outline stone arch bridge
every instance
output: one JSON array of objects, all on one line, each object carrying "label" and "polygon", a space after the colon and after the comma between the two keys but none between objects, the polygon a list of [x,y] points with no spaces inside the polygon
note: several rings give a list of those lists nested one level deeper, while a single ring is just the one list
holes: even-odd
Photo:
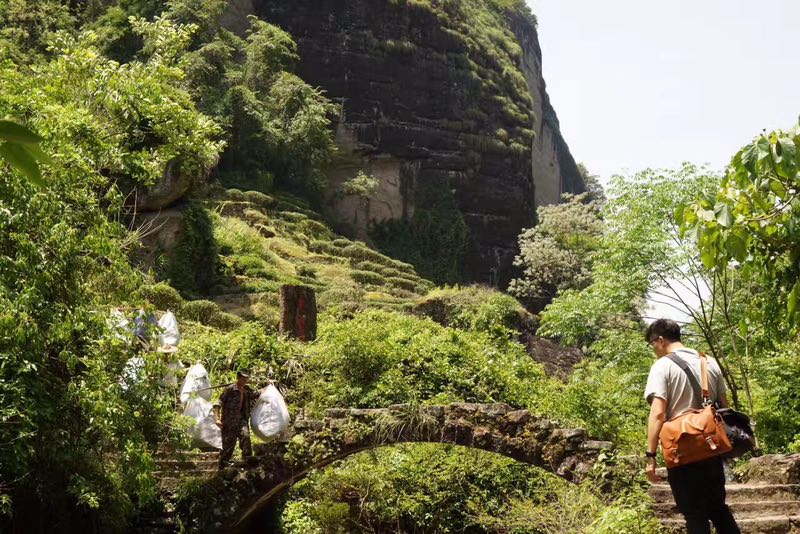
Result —
[{"label": "stone arch bridge", "polygon": [[[612,448],[612,443],[589,439],[585,430],[559,428],[551,421],[536,417],[526,410],[516,410],[505,404],[454,403],[446,406],[416,406],[403,404],[381,409],[328,409],[323,420],[297,419],[290,430],[290,440],[256,446],[255,458],[237,468],[229,468],[214,474],[203,483],[200,492],[195,489],[191,506],[176,501],[176,514],[184,526],[195,531],[241,532],[277,497],[312,471],[355,453],[396,443],[425,442],[460,445],[497,453],[550,471],[570,481],[578,481],[585,477],[600,452]],[[180,460],[173,460],[178,481],[193,474],[180,469]]]}]

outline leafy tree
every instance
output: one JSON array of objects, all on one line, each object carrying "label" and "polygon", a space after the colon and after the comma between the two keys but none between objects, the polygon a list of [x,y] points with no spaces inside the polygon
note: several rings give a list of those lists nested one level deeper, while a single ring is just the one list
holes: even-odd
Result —
[{"label": "leafy tree", "polygon": [[[748,375],[740,360],[728,357],[728,344],[722,336],[719,309],[723,308],[723,291],[699,260],[695,243],[691,238],[681,238],[674,215],[675,206],[713,190],[719,185],[719,176],[689,164],[676,171],[644,171],[631,177],[615,177],[612,181],[609,199],[604,210],[605,231],[594,256],[590,284],[582,290],[569,289],[562,292],[541,314],[540,333],[560,338],[563,342],[583,347],[592,358],[580,368],[572,378],[566,397],[575,401],[571,406],[593,431],[626,444],[634,444],[637,430],[646,417],[640,397],[650,360],[650,352],[641,339],[648,300],[673,308],[692,319],[685,329],[688,337],[717,357],[735,402],[741,378]],[[605,414],[603,420],[597,420],[595,413]]]},{"label": "leafy tree", "polygon": [[585,164],[581,162],[577,166],[586,187],[586,191],[588,195],[588,199],[594,202],[602,209],[606,201],[606,196],[605,191],[601,183],[598,175],[590,173]]},{"label": "leafy tree", "polygon": [[15,61],[25,61],[34,56],[45,53],[48,40],[55,33],[61,30],[74,30],[76,21],[67,3],[56,0],[6,0],[0,3],[0,57],[9,58]]},{"label": "leafy tree", "polygon": [[[96,36],[90,32],[74,37],[63,32],[51,38],[51,57],[30,56],[31,64],[0,62],[0,114],[26,118],[26,125],[41,134],[43,151],[52,155],[52,162],[41,170],[47,187],[37,189],[8,166],[0,166],[0,420],[0,500],[5,514],[15,514],[18,527],[85,531],[93,524],[105,531],[125,530],[126,517],[154,503],[157,497],[151,454],[157,444],[181,427],[175,419],[173,398],[159,386],[161,363],[154,353],[143,352],[145,367],[138,380],[123,387],[118,379],[133,350],[108,323],[108,304],[144,304],[131,298],[146,278],[127,261],[135,241],[120,223],[124,198],[118,183],[146,185],[161,177],[167,164],[178,159],[187,170],[201,170],[214,163],[222,146],[215,138],[219,130],[209,118],[197,112],[188,94],[180,87],[182,74],[174,61],[189,29],[163,23],[133,22],[148,43],[159,43],[144,60],[122,65],[107,59],[96,47]],[[33,158],[39,151],[29,138],[19,138]]]},{"label": "leafy tree", "polygon": [[792,325],[797,324],[799,310],[797,305],[800,294],[800,268],[797,261],[800,256],[798,241],[800,174],[800,125],[790,130],[762,134],[735,155],[719,188],[694,202],[678,207],[676,215],[685,234],[695,235],[703,263],[710,270],[723,271],[732,263],[745,272],[775,284],[770,294],[785,306],[784,318]]},{"label": "leafy tree", "polygon": [[368,200],[368,197],[376,192],[379,186],[379,180],[368,174],[363,171],[359,171],[356,176],[343,183],[341,189],[343,194],[346,195],[359,196],[364,200]]},{"label": "leafy tree", "polygon": [[538,224],[533,228],[524,230],[519,238],[520,252],[513,264],[524,268],[523,278],[513,279],[509,287],[510,293],[529,302],[547,302],[566,289],[584,289],[591,281],[592,258],[599,244],[603,229],[603,225],[597,205],[584,194],[576,196],[566,194],[563,203],[537,208]]},{"label": "leafy tree", "polygon": [[[678,206],[675,215],[681,226],[682,234],[695,240],[703,267],[713,276],[714,292],[720,295],[719,330],[739,366],[750,409],[765,421],[760,425],[767,448],[784,447],[797,440],[797,424],[785,409],[794,403],[781,386],[795,372],[782,353],[795,351],[792,339],[798,324],[797,298],[800,293],[800,270],[797,263],[800,252],[798,245],[798,201],[800,160],[797,153],[800,146],[800,127],[761,134],[734,156],[719,186]],[[775,414],[785,415],[783,429],[776,422]]]}]

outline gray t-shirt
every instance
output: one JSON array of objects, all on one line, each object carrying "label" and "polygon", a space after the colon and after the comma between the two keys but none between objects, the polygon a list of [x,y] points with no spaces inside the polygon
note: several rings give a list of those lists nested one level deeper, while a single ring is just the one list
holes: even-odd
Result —
[{"label": "gray t-shirt", "polygon": [[[694,394],[688,378],[683,370],[667,356],[660,358],[651,366],[644,395],[646,400],[651,403],[654,396],[667,400],[666,419],[668,420],[688,410],[698,406],[702,399],[697,400],[697,405],[693,403]],[[708,384],[709,396],[713,401],[718,401],[720,396],[726,393],[725,383],[718,363],[712,358],[708,357]],[[694,349],[683,348],[675,351],[676,355],[688,363],[699,384],[702,384],[700,356]]]}]

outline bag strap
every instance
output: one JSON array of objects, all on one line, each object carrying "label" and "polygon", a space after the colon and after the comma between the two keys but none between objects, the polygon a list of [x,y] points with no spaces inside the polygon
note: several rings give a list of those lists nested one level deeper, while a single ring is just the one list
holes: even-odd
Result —
[{"label": "bag strap", "polygon": [[701,357],[701,364],[703,387],[702,388],[696,377],[686,362],[675,353],[674,352],[667,355],[669,359],[685,372],[694,393],[696,399],[701,400],[701,405],[708,398],[707,383],[707,376],[706,361],[704,357]]},{"label": "bag strap", "polygon": [[702,390],[703,400],[704,404],[708,403],[709,399],[708,382],[708,361],[706,355],[703,353],[699,353],[701,361],[701,368]]}]

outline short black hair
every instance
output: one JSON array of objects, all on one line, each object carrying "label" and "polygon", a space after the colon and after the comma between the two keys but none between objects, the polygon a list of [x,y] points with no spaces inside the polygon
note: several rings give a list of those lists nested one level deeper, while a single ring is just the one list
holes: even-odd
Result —
[{"label": "short black hair", "polygon": [[669,319],[662,318],[655,321],[648,326],[645,336],[645,340],[648,342],[652,342],[659,337],[663,337],[666,340],[672,342],[677,342],[681,341],[681,334],[680,327],[677,322]]}]

